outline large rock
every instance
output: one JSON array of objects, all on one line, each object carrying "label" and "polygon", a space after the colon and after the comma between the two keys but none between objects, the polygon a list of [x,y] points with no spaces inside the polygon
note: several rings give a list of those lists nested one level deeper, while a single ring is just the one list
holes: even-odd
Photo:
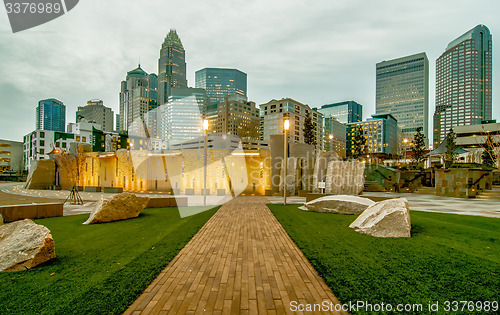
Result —
[{"label": "large rock", "polygon": [[390,199],[379,202],[367,208],[349,227],[355,229],[357,232],[377,237],[411,237],[411,225],[408,201],[404,198],[398,198],[396,199]]},{"label": "large rock", "polygon": [[36,224],[31,219],[25,219],[0,226],[0,271],[19,271],[29,269],[56,257],[55,253],[54,242],[49,229],[44,226]]},{"label": "large rock", "polygon": [[356,196],[348,195],[332,195],[318,198],[310,201],[298,208],[307,211],[323,212],[327,212],[343,214],[353,214],[357,215],[362,213],[366,209],[370,206],[376,204],[371,199]]},{"label": "large rock", "polygon": [[149,201],[150,197],[139,197],[130,193],[121,193],[112,196],[112,197],[100,200],[92,211],[87,221],[82,224],[88,224],[109,222],[137,217],[144,208],[145,208]]}]

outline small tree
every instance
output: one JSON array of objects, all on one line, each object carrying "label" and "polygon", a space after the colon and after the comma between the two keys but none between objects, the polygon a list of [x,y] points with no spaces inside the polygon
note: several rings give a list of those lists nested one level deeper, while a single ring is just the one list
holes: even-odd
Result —
[{"label": "small tree", "polygon": [[308,111],[306,114],[303,131],[304,135],[304,143],[316,146],[317,143],[316,138],[316,129],[312,121],[311,115]]},{"label": "small tree", "polygon": [[487,138],[483,146],[484,150],[481,156],[484,164],[491,167],[495,167],[496,162],[497,158],[494,149],[495,151],[495,145],[490,134],[488,132],[487,137]]},{"label": "small tree", "polygon": [[423,128],[422,127],[418,127],[417,129],[417,133],[416,133],[412,142],[413,152],[413,159],[416,166],[421,162],[425,160],[425,156],[424,155],[426,147],[425,144],[425,136],[423,132]]},{"label": "small tree", "polygon": [[355,158],[357,158],[363,154],[365,150],[366,140],[366,139],[363,134],[363,129],[361,125],[358,125],[354,131],[354,138],[352,141],[352,147],[354,151],[353,156]]},{"label": "small tree", "polygon": [[452,128],[450,128],[450,130],[445,140],[446,142],[445,163],[445,167],[448,168],[454,163],[456,159],[456,155],[455,150],[457,149],[456,142],[456,136]]}]

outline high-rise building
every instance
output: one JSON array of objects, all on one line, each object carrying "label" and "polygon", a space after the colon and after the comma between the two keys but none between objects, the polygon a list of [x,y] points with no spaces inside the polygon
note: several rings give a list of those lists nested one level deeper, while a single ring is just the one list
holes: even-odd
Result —
[{"label": "high-rise building", "polygon": [[399,137],[398,122],[392,114],[384,113],[374,114],[365,121],[347,124],[347,139],[346,143],[348,156],[352,156],[354,152],[353,142],[357,128],[361,126],[366,141],[365,146],[365,154],[370,155],[375,155],[394,156],[398,154],[398,139]]},{"label": "high-rise building", "polygon": [[160,56],[158,60],[158,100],[160,105],[167,103],[171,88],[186,88],[187,86],[186,72],[185,51],[181,41],[175,29],[171,29],[167,36],[165,38],[160,51]]},{"label": "high-rise building", "polygon": [[63,132],[65,131],[65,119],[66,111],[65,113],[66,106],[60,101],[56,99],[52,98],[48,99],[39,101],[38,105],[36,109],[36,129],[40,129],[47,130]]},{"label": "high-rise building", "polygon": [[203,88],[206,90],[207,98],[207,104],[219,103],[223,101],[225,96],[236,94],[246,97],[247,95],[247,74],[237,69],[213,68],[205,68],[195,72],[195,82],[196,88]]},{"label": "high-rise building", "polygon": [[329,117],[324,117],[323,122],[323,127],[324,133],[323,138],[325,151],[335,151],[342,158],[346,158],[346,125],[340,122],[336,117],[331,116]]},{"label": "high-rise building", "polygon": [[401,145],[411,145],[414,136],[417,132],[417,128],[421,127],[425,136],[425,140],[428,145],[428,109],[429,87],[429,72],[428,59],[425,53],[420,53],[387,61],[383,61],[376,64],[376,113],[389,113],[397,119],[398,126],[401,130],[401,137],[408,140]]},{"label": "high-rise building", "polygon": [[76,122],[79,122],[81,119],[85,119],[86,121],[96,123],[102,126],[103,131],[113,131],[113,124],[114,114],[112,110],[104,105],[102,100],[89,100],[85,106],[79,106],[76,115]]},{"label": "high-rise building", "polygon": [[362,121],[362,105],[354,101],[346,101],[330,104],[324,105],[319,109],[316,110],[320,112],[326,117],[335,117],[339,122],[344,124]]},{"label": "high-rise building", "polygon": [[445,52],[436,61],[436,110],[434,116],[434,143],[435,147],[443,141],[451,128],[455,126],[473,125],[492,119],[492,37],[486,25],[479,25],[472,29],[448,44]]},{"label": "high-rise building", "polygon": [[290,98],[284,98],[286,99],[277,100],[273,99],[267,103],[260,105],[261,126],[260,135],[261,140],[269,144],[271,135],[282,135],[284,132],[284,120],[288,119],[290,123],[289,136],[290,141],[300,143],[304,143],[304,125],[307,113],[311,116],[312,122],[316,129],[316,149],[323,149],[323,114],[317,111],[312,109],[308,106]]},{"label": "high-rise building", "polygon": [[247,98],[238,94],[235,94],[224,97],[224,101],[206,106],[205,116],[209,123],[209,133],[228,134],[234,135],[237,137],[246,141],[258,140],[259,138],[260,120],[259,111],[254,102],[248,101]]},{"label": "high-rise building", "polygon": [[120,103],[120,119],[119,123],[120,131],[126,131],[132,135],[148,137],[157,137],[157,114],[156,109],[158,106],[158,92],[157,94],[158,79],[155,73],[148,74],[139,66],[135,69],[127,72],[126,80],[121,82]]},{"label": "high-rise building", "polygon": [[160,118],[159,123],[159,137],[163,140],[167,142],[167,150],[176,147],[181,147],[182,143],[186,143],[197,138],[202,137],[204,132],[202,126],[206,97],[204,89],[192,88],[172,88],[168,100],[167,104],[161,105],[158,112]]}]

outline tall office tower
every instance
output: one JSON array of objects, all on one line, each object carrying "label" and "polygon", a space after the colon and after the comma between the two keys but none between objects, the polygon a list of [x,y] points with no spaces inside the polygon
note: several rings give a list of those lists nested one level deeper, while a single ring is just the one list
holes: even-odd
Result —
[{"label": "tall office tower", "polygon": [[207,95],[207,104],[219,103],[223,101],[225,96],[236,94],[247,97],[247,74],[239,70],[235,69],[213,68],[205,68],[195,72],[195,82],[196,88],[205,88]]},{"label": "tall office tower", "polygon": [[160,105],[167,103],[169,94],[171,88],[186,88],[187,86],[186,72],[185,51],[175,29],[171,29],[163,43],[160,52],[160,56],[158,60],[158,93],[159,97],[158,100]]},{"label": "tall office tower", "polygon": [[269,144],[271,135],[282,135],[284,132],[284,120],[289,118],[290,124],[289,139],[293,142],[304,143],[304,126],[307,113],[311,116],[312,122],[316,129],[316,149],[323,149],[323,114],[311,108],[307,105],[294,100],[290,98],[285,99],[277,100],[273,99],[267,103],[260,105],[261,127],[260,141],[261,140]]},{"label": "tall office tower", "polygon": [[458,126],[479,124],[483,121],[492,120],[492,37],[486,25],[479,25],[448,44],[445,52],[437,59],[436,66],[436,111],[434,115],[434,146],[439,145],[446,137],[452,127]]},{"label": "tall office tower", "polygon": [[39,101],[38,105],[36,109],[36,129],[54,131],[65,132],[65,110],[66,108],[63,102],[53,98]]},{"label": "tall office tower", "polygon": [[398,126],[401,130],[402,139],[408,139],[402,145],[410,146],[414,137],[417,132],[417,128],[422,127],[425,138],[428,145],[428,109],[429,87],[429,67],[428,59],[425,53],[420,53],[387,61],[383,61],[376,64],[376,114],[388,113],[397,119]]},{"label": "tall office tower", "polygon": [[259,139],[260,120],[259,111],[254,102],[248,101],[246,97],[237,94],[224,97],[224,101],[206,106],[205,116],[209,123],[209,132],[214,133],[234,135],[245,141],[255,141]]},{"label": "tall office tower", "polygon": [[176,147],[182,148],[182,144],[203,136],[204,133],[202,124],[206,98],[205,90],[196,88],[172,88],[168,100],[167,104],[160,105],[158,114],[160,118],[159,123],[159,137],[167,142],[167,150]]},{"label": "tall office tower", "polygon": [[362,121],[362,105],[354,101],[346,101],[330,104],[324,105],[319,109],[316,110],[320,112],[326,117],[335,117],[339,122],[344,124]]},{"label": "tall office tower", "polygon": [[329,117],[324,117],[323,122],[323,132],[324,151],[336,151],[342,159],[346,157],[346,124],[341,123],[335,116],[331,116]]},{"label": "tall office tower", "polygon": [[103,131],[113,131],[113,125],[114,115],[113,111],[109,108],[103,105],[103,100],[89,100],[85,106],[79,106],[76,115],[76,122],[79,122],[82,118],[89,122],[93,122],[102,126]]},{"label": "tall office tower", "polygon": [[120,131],[128,131],[129,135],[149,137],[157,137],[157,120],[156,109],[158,106],[158,92],[157,94],[158,79],[155,73],[148,74],[139,66],[135,69],[127,72],[126,80],[121,82],[120,103],[120,119],[119,123]]}]

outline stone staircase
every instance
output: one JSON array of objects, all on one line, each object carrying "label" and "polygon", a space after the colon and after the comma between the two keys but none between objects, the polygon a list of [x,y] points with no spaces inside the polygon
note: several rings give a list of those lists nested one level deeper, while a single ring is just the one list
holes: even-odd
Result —
[{"label": "stone staircase", "polygon": [[384,192],[386,191],[382,185],[381,185],[376,181],[365,180],[364,185],[364,190],[362,191],[369,192]]},{"label": "stone staircase", "polygon": [[500,186],[493,186],[491,190],[487,190],[479,194],[476,198],[476,199],[491,200],[499,200],[500,202]]}]

